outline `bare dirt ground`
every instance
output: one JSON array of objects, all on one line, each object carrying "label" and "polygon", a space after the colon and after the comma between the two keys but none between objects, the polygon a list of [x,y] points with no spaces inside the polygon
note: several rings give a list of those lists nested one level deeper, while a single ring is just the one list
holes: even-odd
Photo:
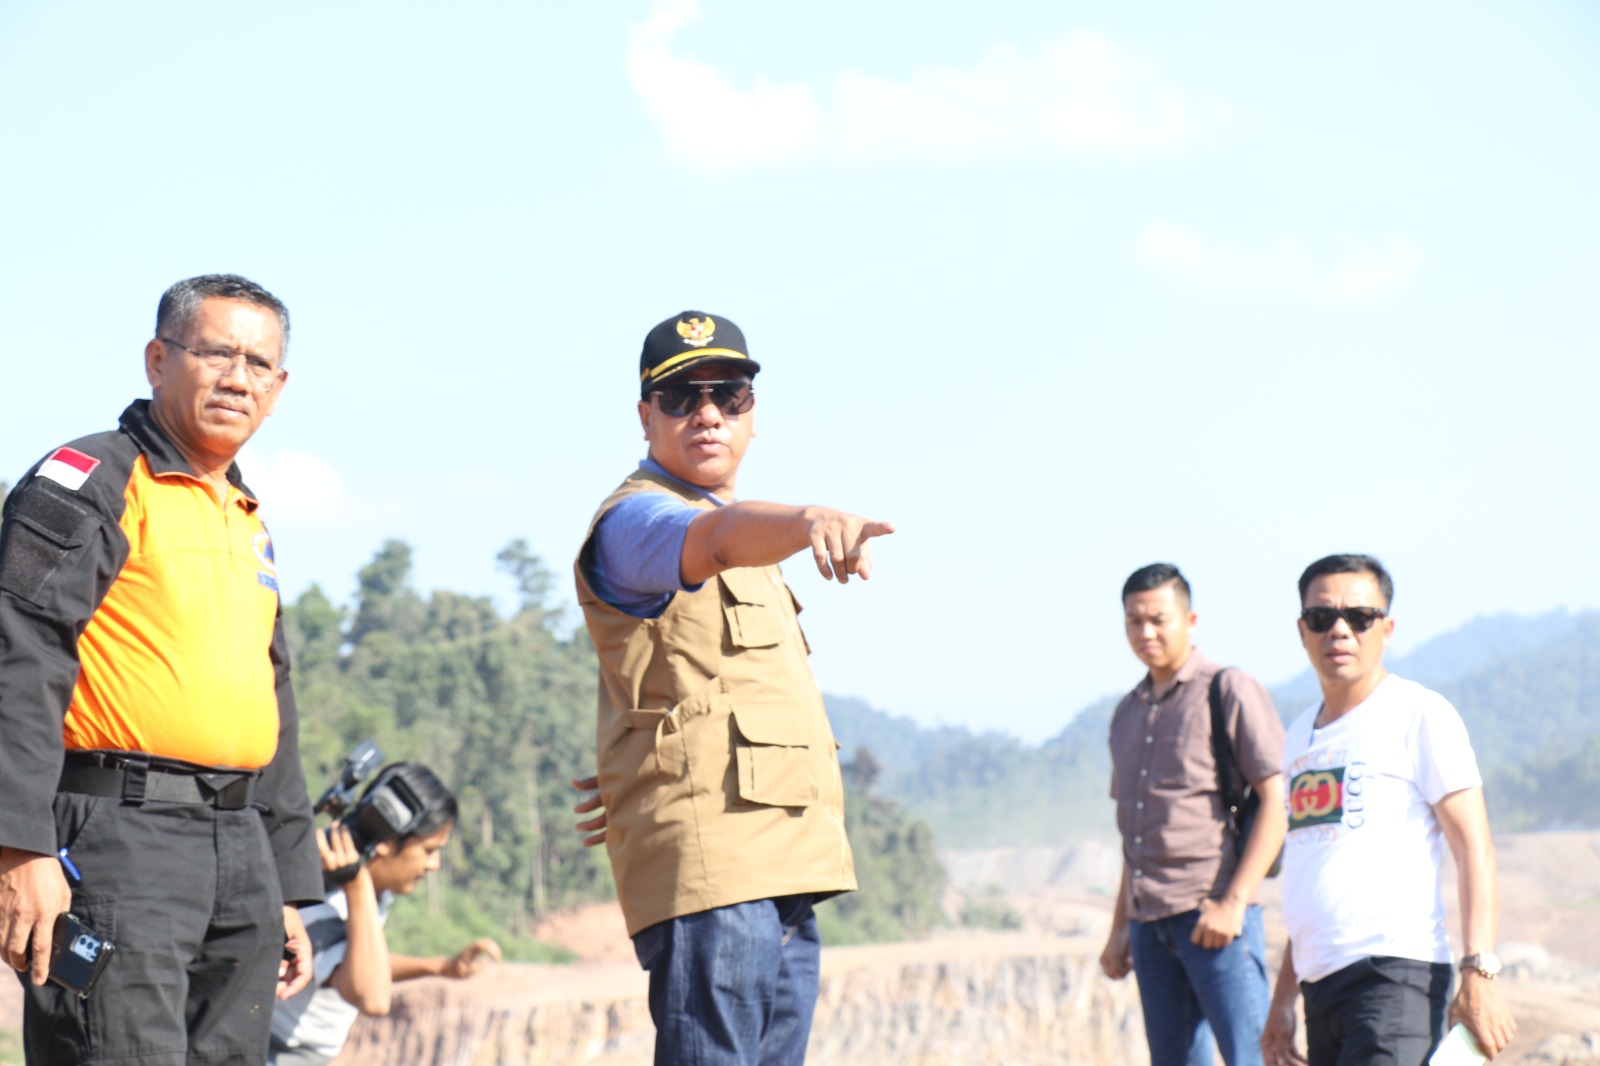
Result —
[{"label": "bare dirt ground", "polygon": [[[1501,894],[1501,952],[1509,965],[1500,987],[1520,1022],[1517,1040],[1500,1063],[1600,1063],[1600,831],[1505,836],[1497,839]],[[951,904],[965,893],[985,894],[1000,885],[999,897],[1023,918],[1022,934],[1103,937],[1121,859],[1113,846],[1090,844],[1074,850],[1006,849],[952,853],[943,856],[952,875]],[[546,1001],[614,997],[623,985],[643,994],[644,975],[637,969],[618,908],[606,903],[553,914],[539,929],[540,938],[575,952],[581,963],[522,976],[523,967],[510,967],[483,980],[481,995],[501,1001],[509,992]],[[990,935],[948,929],[928,945],[832,949],[853,958],[935,950],[955,960],[971,952],[994,950]],[[13,1066],[21,1060],[6,1042],[20,1024],[20,987],[11,981],[0,981],[0,1066]],[[1271,957],[1275,966],[1283,940],[1275,881],[1264,892]],[[1454,892],[1447,890],[1455,936]]]},{"label": "bare dirt ground", "polygon": [[[1518,1021],[1518,1037],[1498,1063],[1600,1063],[1600,831],[1507,835],[1496,838],[1500,895],[1500,952],[1509,969],[1498,985]],[[1046,849],[1002,849],[945,854],[955,892],[980,890],[987,885],[1004,885],[1006,897],[1024,916],[1029,928],[1060,934],[1089,933],[1104,937],[1120,866],[1116,846],[1092,843],[1068,853]],[[1275,969],[1281,959],[1284,938],[1278,881],[1269,881],[1262,892],[1270,963]],[[1460,937],[1453,864],[1447,863],[1445,893],[1452,939]]]},{"label": "bare dirt ground", "polygon": [[554,913],[536,926],[534,934],[536,939],[559,946],[573,952],[586,964],[637,964],[619,907],[608,903],[575,908]]}]

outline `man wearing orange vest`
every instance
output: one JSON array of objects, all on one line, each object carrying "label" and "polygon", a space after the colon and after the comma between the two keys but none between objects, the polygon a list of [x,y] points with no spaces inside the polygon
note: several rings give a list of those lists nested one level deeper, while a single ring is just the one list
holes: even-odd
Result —
[{"label": "man wearing orange vest", "polygon": [[[0,955],[25,976],[25,1041],[29,1063],[112,1062],[134,1066],[262,1063],[274,997],[292,994],[310,977],[309,941],[293,904],[320,901],[323,888],[302,772],[272,545],[254,497],[241,480],[233,457],[272,411],[284,387],[288,310],[265,289],[235,275],[208,275],[176,283],[163,295],[144,359],[153,399],[130,405],[117,428],[58,447],[32,468],[6,503],[0,534],[0,913]],[[47,980],[57,916],[69,910],[115,946],[87,999]]]},{"label": "man wearing orange vest", "polygon": [[803,1061],[818,988],[820,948],[812,904],[856,887],[834,739],[809,665],[796,602],[776,564],[808,547],[823,578],[870,577],[869,539],[893,532],[892,525],[823,507],[734,500],[735,478],[752,434],[755,363],[737,326],[723,318],[688,310],[650,330],[641,352],[638,412],[650,454],[599,507],[575,565],[578,594],[600,666],[597,748],[600,797],[607,810],[606,842],[627,927],[642,966],[650,973],[649,1004],[657,1030],[656,1064],[779,1066]]}]

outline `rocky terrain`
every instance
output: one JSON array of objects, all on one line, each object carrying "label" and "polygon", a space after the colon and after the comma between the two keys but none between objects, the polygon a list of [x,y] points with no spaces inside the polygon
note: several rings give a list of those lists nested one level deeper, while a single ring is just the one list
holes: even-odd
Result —
[{"label": "rocky terrain", "polygon": [[[1138,997],[1131,982],[1107,982],[1096,965],[1118,867],[1115,849],[1092,844],[1070,851],[1013,848],[945,855],[953,879],[952,905],[965,893],[994,891],[1022,919],[1014,933],[951,931],[919,943],[827,949],[810,1062],[845,1066],[1070,1063],[1140,1066],[1145,1062]],[[636,1064],[650,1061],[652,1031],[644,998],[645,977],[633,961],[615,907],[601,906],[554,916],[541,933],[576,950],[585,961],[565,967],[507,965],[467,982],[419,981],[400,988],[391,1017],[359,1024],[339,1066],[489,1066],[493,1064]],[[1600,833],[1555,833],[1507,837],[1498,842],[1502,879],[1502,944],[1510,968],[1501,985],[1519,1020],[1518,1038],[1501,1063],[1600,1064]],[[0,1001],[0,1028],[15,1028],[16,990],[8,984]],[[1272,886],[1265,899],[1274,956],[1282,941]]]},{"label": "rocky terrain", "polygon": [[[1085,939],[1012,935],[827,951],[810,1056],[815,1063],[1021,1064],[1069,1061],[1141,1063],[1146,1059],[1127,1055],[1140,1026],[1137,999],[1131,987],[1103,981]],[[469,986],[432,982],[405,991],[387,1023],[362,1025],[340,1064],[431,1064],[457,1066],[520,1063],[620,1066],[650,1061],[653,1034],[643,996],[644,977],[635,964],[593,964],[558,968],[516,967]]]}]

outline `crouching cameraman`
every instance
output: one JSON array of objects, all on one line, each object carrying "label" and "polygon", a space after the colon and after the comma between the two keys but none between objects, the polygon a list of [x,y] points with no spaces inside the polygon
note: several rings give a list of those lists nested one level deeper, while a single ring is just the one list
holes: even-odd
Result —
[{"label": "crouching cameraman", "polygon": [[492,939],[480,938],[451,956],[424,958],[390,954],[382,928],[395,895],[411,895],[428,872],[436,870],[457,818],[457,800],[428,768],[412,762],[385,767],[348,814],[317,835],[328,890],[325,902],[300,910],[314,948],[314,978],[301,993],[275,1006],[268,1066],[323,1066],[337,1057],[358,1014],[381,1016],[389,1013],[392,982],[426,976],[467,977],[483,968],[487,960],[500,961],[500,949]]}]

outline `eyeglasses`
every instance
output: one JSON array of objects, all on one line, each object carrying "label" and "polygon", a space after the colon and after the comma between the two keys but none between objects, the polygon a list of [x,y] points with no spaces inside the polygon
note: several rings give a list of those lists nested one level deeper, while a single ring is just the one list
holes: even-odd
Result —
[{"label": "eyeglasses", "polygon": [[1315,606],[1302,609],[1301,619],[1310,631],[1319,634],[1329,632],[1341,617],[1354,633],[1363,633],[1380,619],[1386,616],[1386,611],[1373,607],[1353,607],[1337,608],[1325,606]]},{"label": "eyeglasses", "polygon": [[726,380],[708,380],[672,382],[652,390],[663,413],[673,417],[684,417],[710,401],[725,415],[743,414],[752,409],[755,399],[752,383],[746,378]]},{"label": "eyeglasses", "polygon": [[220,348],[196,350],[165,337],[158,337],[161,342],[178,348],[197,358],[204,366],[216,373],[218,377],[226,377],[237,363],[242,361],[248,378],[258,391],[265,391],[273,386],[281,374],[281,369],[261,356]]}]

